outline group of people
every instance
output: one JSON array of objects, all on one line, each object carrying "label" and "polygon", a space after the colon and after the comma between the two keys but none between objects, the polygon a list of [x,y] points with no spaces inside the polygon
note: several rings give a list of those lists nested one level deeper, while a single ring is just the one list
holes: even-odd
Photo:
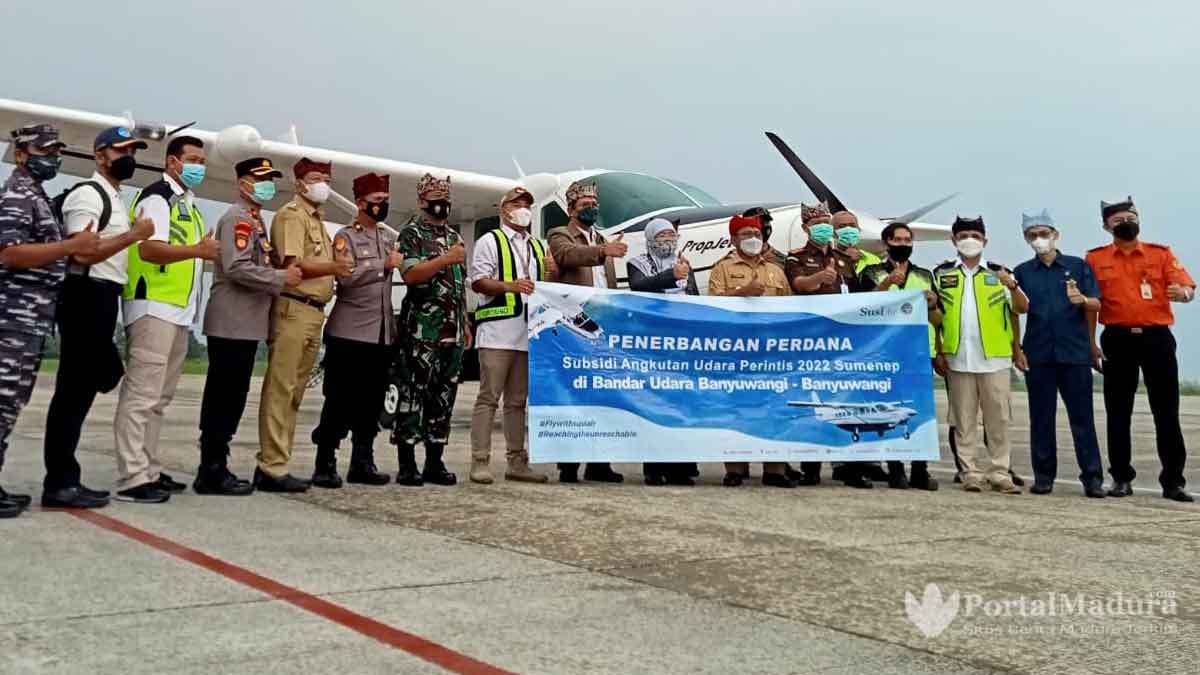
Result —
[{"label": "group of people", "polygon": [[[11,430],[35,387],[44,339],[58,327],[60,363],[46,422],[43,507],[96,508],[115,500],[160,504],[187,487],[161,470],[159,447],[163,420],[182,373],[190,327],[197,318],[204,263],[215,267],[203,321],[210,360],[200,413],[200,462],[192,487],[197,494],[231,496],[342,487],[337,455],[342,440],[352,438],[345,482],[378,486],[392,481],[375,466],[374,437],[385,427],[398,451],[398,485],[456,484],[443,460],[465,349],[478,349],[481,383],[472,414],[470,481],[491,484],[492,426],[502,403],[507,480],[544,483],[550,478],[529,465],[526,438],[528,378],[527,297],[542,280],[613,289],[628,245],[595,231],[600,196],[595,185],[581,180],[566,189],[569,223],[548,232],[545,243],[530,234],[534,196],[520,186],[507,191],[499,203],[500,226],[480,237],[468,264],[463,239],[451,224],[451,180],[427,174],[416,185],[418,214],[398,232],[382,226],[390,211],[390,177],[369,173],[352,180],[357,217],[331,238],[322,222],[334,166],[305,158],[292,166],[294,198],[276,212],[268,231],[261,214],[284,175],[265,157],[236,163],[238,198],[209,231],[192,193],[206,177],[206,147],[196,137],[176,136],[167,145],[163,174],[126,204],[119,187],[136,172],[136,153],[148,146],[121,126],[102,131],[94,140],[95,174],[52,200],[42,186],[58,173],[63,145],[54,126],[33,123],[11,132],[15,167],[0,196],[0,466]],[[759,207],[730,220],[731,251],[710,271],[709,294],[748,297],[920,289],[926,293],[932,366],[947,379],[952,445],[963,490],[1021,493],[1009,461],[1009,368],[1025,370],[1029,393],[1035,494],[1049,494],[1056,478],[1055,409],[1059,393],[1066,403],[1085,491],[1091,497],[1131,495],[1130,418],[1140,369],[1146,380],[1157,433],[1164,497],[1184,502],[1184,446],[1178,418],[1179,391],[1170,302],[1191,302],[1196,285],[1166,247],[1139,241],[1138,211],[1131,199],[1100,209],[1114,243],[1090,251],[1086,260],[1058,253],[1056,225],[1048,212],[1024,216],[1023,232],[1036,255],[1012,271],[985,258],[986,230],[982,219],[957,218],[951,231],[959,256],[929,271],[912,263],[913,234],[902,222],[886,226],[883,259],[860,247],[856,215],[818,204],[801,209],[808,245],[786,254],[770,246],[771,214]],[[657,218],[645,227],[646,252],[625,262],[631,290],[671,294],[700,292],[690,262],[678,252],[678,227]],[[120,390],[113,428],[119,478],[113,494],[84,486],[76,454],[83,423],[98,393]],[[312,437],[317,457],[311,480],[300,480],[289,472],[298,412],[322,343],[325,347],[324,403]],[[259,405],[257,467],[248,481],[229,470],[230,445],[243,418],[257,353],[265,341],[269,357]],[[850,462],[833,467],[833,479],[864,489],[881,480],[896,488],[938,489],[924,462],[877,464]],[[1093,366],[1103,367],[1112,487],[1105,492],[1091,403]],[[762,483],[787,488],[820,483],[821,464],[766,463]],[[698,472],[695,463],[652,463],[643,468],[648,485],[692,485]],[[33,498],[0,490],[0,518],[20,515]],[[620,483],[624,478],[607,463],[588,463],[582,480]],[[391,279],[397,269],[408,289],[397,317],[392,312]],[[736,488],[750,476],[746,463],[727,463],[724,484]],[[579,482],[578,464],[558,464],[560,482]],[[125,359],[113,341],[118,316],[125,327]],[[468,313],[467,286],[479,297],[478,309]],[[1096,319],[1106,327],[1097,346]],[[1023,340],[1018,317],[1028,314]]]}]

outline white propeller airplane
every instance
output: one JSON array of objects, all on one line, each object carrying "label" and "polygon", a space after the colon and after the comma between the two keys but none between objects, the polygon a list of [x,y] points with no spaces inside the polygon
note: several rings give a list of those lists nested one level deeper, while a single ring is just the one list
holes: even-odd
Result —
[{"label": "white propeller airplane", "polygon": [[817,419],[851,433],[852,441],[856,442],[860,441],[862,432],[876,432],[881,439],[886,432],[902,426],[905,440],[910,438],[909,420],[916,415],[916,410],[910,407],[913,401],[902,401],[857,403],[822,402],[817,393],[813,391],[811,401],[789,401],[788,406],[795,407],[812,408]]},{"label": "white propeller airplane", "polygon": [[[498,225],[498,200],[511,187],[521,184],[535,196],[533,234],[543,237],[549,229],[567,223],[565,190],[574,182],[583,178],[598,184],[600,197],[599,230],[609,238],[623,233],[631,257],[645,252],[642,230],[651,219],[660,216],[679,223],[680,250],[693,265],[700,289],[707,288],[708,270],[729,251],[728,220],[754,206],[767,206],[773,217],[772,246],[781,251],[803,246],[807,238],[801,226],[799,202],[724,204],[702,190],[684,182],[631,171],[588,170],[525,175],[518,165],[518,178],[494,176],[301,145],[294,128],[280,140],[267,140],[252,126],[236,125],[216,132],[195,128],[191,124],[175,126],[135,119],[131,113],[114,116],[0,98],[0,129],[12,129],[29,122],[48,122],[58,127],[66,144],[62,173],[87,178],[94,170],[92,146],[96,133],[111,126],[125,126],[151,146],[140,153],[137,173],[126,185],[143,187],[159,177],[168,136],[183,131],[204,141],[209,155],[207,177],[196,193],[204,199],[228,202],[236,197],[234,163],[253,156],[265,156],[285,171],[302,156],[334,163],[332,204],[344,211],[343,223],[349,222],[356,211],[350,196],[352,178],[366,172],[389,174],[393,196],[393,227],[406,220],[405,203],[415,204],[415,184],[424,173],[452,177],[453,221],[457,222],[470,252],[476,239]],[[862,229],[862,247],[881,251],[880,233],[887,222],[908,222],[918,240],[947,239],[949,226],[919,222],[920,218],[954,196],[949,196],[898,217],[881,219],[855,209]],[[838,211],[847,207],[774,133],[766,134],[817,198]],[[292,197],[286,181],[281,181],[278,197],[265,207],[273,211]],[[626,282],[624,262],[615,261],[620,283]],[[3,159],[12,163],[11,146]],[[340,226],[329,222],[331,231]]]},{"label": "white propeller airplane", "polygon": [[600,340],[604,333],[603,329],[585,313],[584,308],[577,302],[572,300],[569,295],[563,295],[552,293],[549,297],[549,302],[539,306],[529,315],[529,330],[532,337],[537,339],[544,330],[551,330],[556,336],[560,326],[587,340],[596,341]]}]

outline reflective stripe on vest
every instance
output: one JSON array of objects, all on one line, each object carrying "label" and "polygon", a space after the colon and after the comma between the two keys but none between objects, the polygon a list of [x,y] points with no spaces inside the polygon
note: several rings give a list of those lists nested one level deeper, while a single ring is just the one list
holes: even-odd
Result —
[{"label": "reflective stripe on vest", "polygon": [[[980,332],[985,358],[1012,357],[1013,328],[1010,319],[1010,306],[1005,289],[993,271],[986,269],[977,272],[974,276],[972,286],[975,299]],[[961,332],[961,303],[966,276],[960,266],[935,272],[935,282],[945,310],[943,325],[943,340],[942,351],[947,354],[957,354]]]},{"label": "reflective stripe on vest", "polygon": [[[128,280],[123,293],[124,299],[140,299],[151,300],[184,308],[189,304],[193,290],[195,265],[202,264],[200,260],[188,259],[165,265],[150,263],[140,258],[139,244],[134,244],[128,250]],[[193,204],[189,210],[184,199],[169,200],[170,226],[168,245],[194,245],[200,241],[200,234],[204,229],[203,219]],[[131,224],[136,217],[137,209],[142,195],[140,191],[135,197],[130,208],[129,217]]]},{"label": "reflective stripe on vest", "polygon": [[879,264],[882,262],[879,256],[863,249],[860,253],[860,257],[856,264],[855,273],[860,275],[864,269],[870,265]]},{"label": "reflective stripe on vest", "polygon": [[[505,293],[495,297],[488,303],[477,309],[475,313],[476,323],[515,317],[523,311],[523,299],[520,293]],[[500,266],[500,281],[507,282],[517,281],[514,257],[508,238],[498,227],[490,232],[496,242],[497,250]],[[534,260],[536,267],[536,280],[543,281],[545,276],[545,251],[543,245],[538,239],[530,237],[529,242],[534,253]]]}]

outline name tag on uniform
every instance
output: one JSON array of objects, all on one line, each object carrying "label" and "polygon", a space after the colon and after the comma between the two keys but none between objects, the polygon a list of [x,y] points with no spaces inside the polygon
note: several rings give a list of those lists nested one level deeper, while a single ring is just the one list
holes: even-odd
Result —
[{"label": "name tag on uniform", "polygon": [[944,288],[956,288],[959,284],[959,277],[955,275],[944,275],[939,278],[939,285]]},{"label": "name tag on uniform", "polygon": [[1147,300],[1153,300],[1152,288],[1150,284],[1147,280],[1143,280],[1140,286],[1141,295],[1142,299]]}]

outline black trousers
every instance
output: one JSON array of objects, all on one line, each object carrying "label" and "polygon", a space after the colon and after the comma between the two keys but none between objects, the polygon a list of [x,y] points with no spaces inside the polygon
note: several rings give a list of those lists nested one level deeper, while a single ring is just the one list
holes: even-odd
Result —
[{"label": "black trousers", "polygon": [[339,444],[351,433],[355,459],[370,460],[374,439],[380,430],[379,421],[387,388],[389,367],[392,357],[392,346],[385,344],[353,340],[326,335],[325,342],[323,393],[324,397],[319,423],[312,435],[318,451],[318,460],[333,461]]},{"label": "black trousers", "polygon": [[244,412],[259,343],[255,340],[232,339],[209,336],[207,342],[209,366],[202,398],[199,427],[200,431],[201,467],[226,466],[231,444]]},{"label": "black trousers", "polygon": [[1179,386],[1175,339],[1167,326],[1147,327],[1138,332],[1126,327],[1107,326],[1100,337],[1101,347],[1105,355],[1103,384],[1106,415],[1110,472],[1115,481],[1130,482],[1137,476],[1131,462],[1131,418],[1139,380],[1139,369],[1144,377],[1156,432],[1157,450],[1161,465],[1159,481],[1162,488],[1181,487],[1186,483],[1183,474],[1186,452],[1179,419]]},{"label": "black trousers", "polygon": [[43,489],[50,491],[80,485],[81,469],[75,455],[84,421],[98,393],[111,391],[118,384],[123,372],[123,366],[113,340],[122,286],[112,282],[91,279],[76,275],[68,275],[59,297],[56,320],[60,337],[60,361],[54,391],[47,414],[44,450],[46,473]]}]

